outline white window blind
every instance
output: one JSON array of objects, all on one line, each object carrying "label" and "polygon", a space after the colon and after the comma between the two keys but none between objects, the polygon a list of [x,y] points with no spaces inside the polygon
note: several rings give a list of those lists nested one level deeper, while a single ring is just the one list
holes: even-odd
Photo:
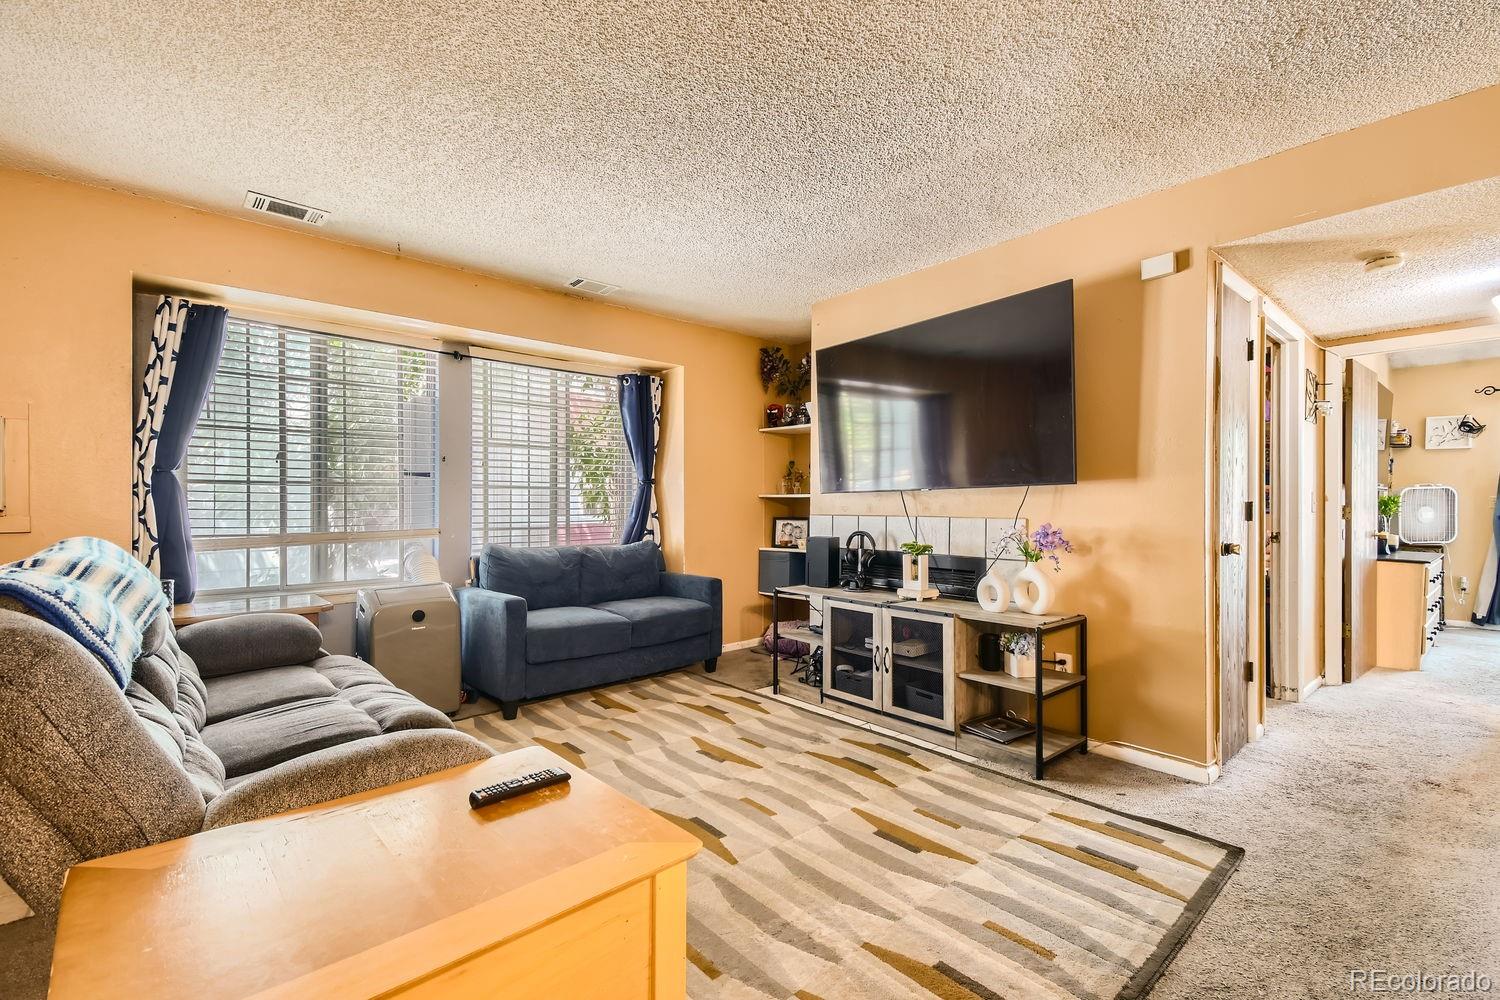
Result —
[{"label": "white window blind", "polygon": [[475,358],[472,362],[472,453],[471,520],[474,552],[488,542],[521,547],[617,542],[637,484],[625,443],[615,378]]},{"label": "white window blind", "polygon": [[403,546],[418,545],[431,549],[437,536],[437,362],[430,352],[229,317],[226,346],[188,452],[184,470],[201,593],[214,595],[324,589],[399,578]]}]

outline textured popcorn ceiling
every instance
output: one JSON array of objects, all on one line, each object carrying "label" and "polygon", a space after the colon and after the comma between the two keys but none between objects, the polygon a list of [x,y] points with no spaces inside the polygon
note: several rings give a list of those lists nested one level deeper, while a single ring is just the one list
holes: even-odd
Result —
[{"label": "textured popcorn ceiling", "polygon": [[1500,10],[1493,1],[1258,0],[1234,4],[1089,0],[1075,3],[720,0],[680,3],[442,0],[426,3],[28,1],[0,6],[0,161],[237,214],[249,188],[332,211],[326,235],[555,287],[579,275],[623,286],[614,301],[760,333],[805,336],[812,302],[961,254],[1088,211],[1500,81]]},{"label": "textured popcorn ceiling", "polygon": [[[1325,339],[1476,319],[1493,320],[1497,316],[1493,298],[1500,293],[1500,177],[1496,177],[1291,227],[1218,248],[1232,266],[1273,298],[1307,330]],[[1405,262],[1399,267],[1367,272],[1363,262],[1377,253],[1403,253]]]}]

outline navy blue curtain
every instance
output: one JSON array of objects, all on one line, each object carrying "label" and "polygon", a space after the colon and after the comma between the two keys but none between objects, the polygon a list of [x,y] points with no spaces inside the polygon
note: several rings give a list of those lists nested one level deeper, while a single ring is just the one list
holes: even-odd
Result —
[{"label": "navy blue curtain", "polygon": [[646,373],[619,376],[619,403],[626,443],[637,480],[637,489],[623,526],[622,543],[629,544],[647,537],[656,538],[654,489],[655,481],[655,458],[658,435],[660,380]]},{"label": "navy blue curtain", "polygon": [[152,496],[156,513],[162,579],[175,580],[175,600],[179,603],[191,602],[196,592],[196,572],[188,508],[178,474],[221,357],[225,341],[227,312],[224,307],[193,304],[189,309],[168,394],[151,475]]}]

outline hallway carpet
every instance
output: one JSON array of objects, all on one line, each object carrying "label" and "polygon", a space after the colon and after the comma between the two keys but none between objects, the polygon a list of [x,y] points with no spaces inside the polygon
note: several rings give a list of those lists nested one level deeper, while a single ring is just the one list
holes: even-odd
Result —
[{"label": "hallway carpet", "polygon": [[1153,1000],[1240,998],[1300,1000],[1372,995],[1350,989],[1350,970],[1383,968],[1392,974],[1485,972],[1500,994],[1500,642],[1498,633],[1450,628],[1418,672],[1374,671],[1352,684],[1319,690],[1302,704],[1272,703],[1264,736],[1230,760],[1218,782],[1205,788],[1094,755],[1062,761],[1049,775],[1047,786],[1245,846],[1245,861],[1152,993]]},{"label": "hallway carpet", "polygon": [[688,987],[693,998],[992,1000],[996,998],[1132,998],[1145,995],[1221,889],[1241,856],[1239,849],[1057,794],[1054,790],[988,772],[686,672],[526,705],[511,723],[494,713],[465,719],[457,725],[500,750],[535,742],[633,797],[700,839],[705,849],[689,864]]}]

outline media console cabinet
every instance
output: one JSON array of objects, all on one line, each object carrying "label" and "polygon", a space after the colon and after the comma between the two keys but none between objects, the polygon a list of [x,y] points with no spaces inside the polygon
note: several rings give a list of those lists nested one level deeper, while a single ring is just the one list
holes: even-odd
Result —
[{"label": "media console cabinet", "polygon": [[[994,761],[1029,760],[1035,780],[1043,779],[1046,765],[1072,751],[1087,754],[1087,622],[1085,616],[1036,616],[1015,611],[987,612],[975,602],[946,598],[914,602],[883,589],[855,591],[802,585],[773,589],[773,693],[783,694],[779,641],[783,636],[823,650],[821,683],[814,687],[793,679],[786,687],[854,721],[872,722],[938,745]],[[1019,677],[980,668],[980,635],[997,632],[1021,632],[1031,635],[1036,676]],[[822,607],[822,631],[782,626],[782,597]],[[989,723],[997,720],[1028,724],[1032,731],[1017,739],[1003,739]],[[1074,728],[1059,728],[1051,720],[1077,720]]]}]

